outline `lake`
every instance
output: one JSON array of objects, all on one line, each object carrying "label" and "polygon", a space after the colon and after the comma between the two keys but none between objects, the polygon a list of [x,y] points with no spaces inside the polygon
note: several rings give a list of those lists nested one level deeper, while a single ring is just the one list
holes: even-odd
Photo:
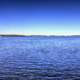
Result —
[{"label": "lake", "polygon": [[0,37],[0,80],[80,80],[80,37],[37,37],[33,36],[23,37],[8,37],[4,36],[6,37]]}]

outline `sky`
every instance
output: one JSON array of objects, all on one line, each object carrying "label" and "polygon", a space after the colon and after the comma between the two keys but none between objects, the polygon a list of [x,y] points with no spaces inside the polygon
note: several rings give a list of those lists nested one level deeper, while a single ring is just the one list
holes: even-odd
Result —
[{"label": "sky", "polygon": [[80,35],[80,0],[0,0],[0,34],[16,34],[33,35]]}]

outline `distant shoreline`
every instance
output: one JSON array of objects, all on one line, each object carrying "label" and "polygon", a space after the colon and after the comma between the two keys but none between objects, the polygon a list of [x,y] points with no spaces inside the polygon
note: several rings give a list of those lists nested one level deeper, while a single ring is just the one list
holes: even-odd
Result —
[{"label": "distant shoreline", "polygon": [[2,37],[25,37],[27,35],[14,35],[10,34],[12,35],[0,35]]},{"label": "distant shoreline", "polygon": [[0,34],[0,37],[80,37],[80,35],[24,35],[12,34]]}]

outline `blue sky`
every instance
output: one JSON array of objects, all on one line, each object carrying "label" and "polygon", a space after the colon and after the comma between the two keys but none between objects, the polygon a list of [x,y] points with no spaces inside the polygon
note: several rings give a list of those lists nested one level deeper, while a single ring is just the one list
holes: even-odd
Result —
[{"label": "blue sky", "polygon": [[0,3],[0,34],[17,34],[34,35],[80,35],[80,1],[78,0],[1,0]]}]

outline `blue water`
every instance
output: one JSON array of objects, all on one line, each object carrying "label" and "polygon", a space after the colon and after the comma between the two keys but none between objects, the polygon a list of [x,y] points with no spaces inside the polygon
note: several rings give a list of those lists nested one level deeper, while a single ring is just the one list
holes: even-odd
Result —
[{"label": "blue water", "polygon": [[47,37],[0,37],[0,80],[80,80],[80,37]]}]

